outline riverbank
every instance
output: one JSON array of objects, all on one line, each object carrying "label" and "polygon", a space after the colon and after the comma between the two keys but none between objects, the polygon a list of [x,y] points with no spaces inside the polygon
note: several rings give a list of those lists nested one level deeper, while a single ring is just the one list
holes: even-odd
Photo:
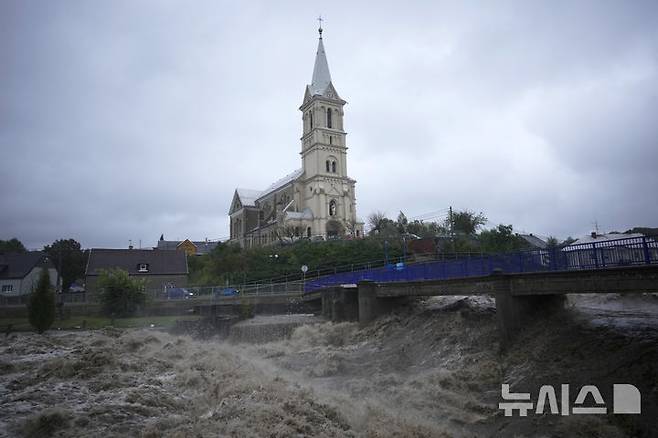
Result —
[{"label": "riverbank", "polygon": [[[194,315],[188,315],[186,316],[155,316],[123,318],[113,318],[97,316],[74,316],[64,319],[56,319],[51,327],[50,331],[71,330],[91,330],[102,329],[106,327],[112,327],[125,329],[130,328],[161,328],[168,329],[174,327],[177,321],[195,321],[200,319],[201,317]],[[30,332],[34,330],[29,323],[28,318],[0,318],[0,334],[10,332]]]}]

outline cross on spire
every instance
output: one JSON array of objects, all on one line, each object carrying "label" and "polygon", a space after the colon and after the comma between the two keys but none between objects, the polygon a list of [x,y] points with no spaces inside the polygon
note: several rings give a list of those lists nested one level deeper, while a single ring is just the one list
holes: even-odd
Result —
[{"label": "cross on spire", "polygon": [[320,36],[320,38],[322,38],[322,34],[323,30],[322,27],[322,23],[324,20],[321,15],[317,18],[319,25],[318,31]]}]

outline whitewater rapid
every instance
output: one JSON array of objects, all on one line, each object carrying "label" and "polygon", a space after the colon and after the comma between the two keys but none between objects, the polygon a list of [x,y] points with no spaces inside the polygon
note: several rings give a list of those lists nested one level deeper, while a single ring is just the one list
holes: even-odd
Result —
[{"label": "whitewater rapid", "polygon": [[[262,334],[251,321],[238,337],[199,339],[152,330],[115,330],[52,332],[43,336],[26,333],[13,334],[0,340],[0,436],[196,436],[277,437],[302,436],[432,437],[441,436],[650,436],[657,417],[658,320],[642,313],[648,303],[629,310],[621,300],[573,302],[565,313],[539,322],[520,335],[514,348],[502,356],[499,352],[494,300],[484,297],[472,298],[432,298],[362,327],[355,323],[320,322],[310,316],[298,317],[288,339],[273,340],[258,336],[272,332],[272,327],[262,323]],[[510,383],[515,390],[535,392],[541,384],[605,385],[619,380],[637,384],[643,392],[643,415],[631,418],[610,416],[553,416],[505,417],[499,408],[501,383]],[[630,320],[620,324],[607,323],[616,305]]]}]

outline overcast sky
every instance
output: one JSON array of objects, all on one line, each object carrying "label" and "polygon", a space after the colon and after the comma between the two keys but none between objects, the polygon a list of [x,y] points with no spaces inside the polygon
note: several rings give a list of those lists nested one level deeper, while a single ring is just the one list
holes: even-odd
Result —
[{"label": "overcast sky", "polygon": [[401,210],[411,217],[452,207],[484,212],[491,224],[513,224],[516,230],[561,237],[588,234],[596,220],[602,232],[658,224],[658,1],[381,2],[357,2],[85,1],[5,1],[0,2],[0,240],[16,237],[33,249],[61,238],[76,238],[85,247],[126,247],[129,240],[146,247],[155,245],[162,232],[168,240],[216,238],[228,236],[228,209],[235,187],[261,189],[300,166],[301,105],[305,85],[310,82],[317,42],[317,15],[324,16],[324,41],[334,86],[347,103],[344,121],[348,137],[348,174],[357,181],[357,212],[362,219],[379,209],[394,219]]}]

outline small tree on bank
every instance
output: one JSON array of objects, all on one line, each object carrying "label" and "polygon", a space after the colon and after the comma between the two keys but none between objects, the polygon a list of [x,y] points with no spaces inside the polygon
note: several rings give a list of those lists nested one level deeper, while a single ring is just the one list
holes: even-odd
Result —
[{"label": "small tree on bank", "polygon": [[133,315],[138,309],[143,307],[146,302],[145,281],[141,279],[134,279],[129,276],[128,272],[120,269],[114,269],[110,270],[102,270],[99,276],[98,283],[100,294],[100,300],[102,305],[103,311],[106,315],[113,315],[119,317],[125,317]]},{"label": "small tree on bank", "polygon": [[36,331],[40,334],[49,329],[54,322],[56,309],[55,298],[54,292],[50,282],[49,270],[42,268],[37,286],[32,292],[28,304],[28,316],[30,324],[34,327]]}]

